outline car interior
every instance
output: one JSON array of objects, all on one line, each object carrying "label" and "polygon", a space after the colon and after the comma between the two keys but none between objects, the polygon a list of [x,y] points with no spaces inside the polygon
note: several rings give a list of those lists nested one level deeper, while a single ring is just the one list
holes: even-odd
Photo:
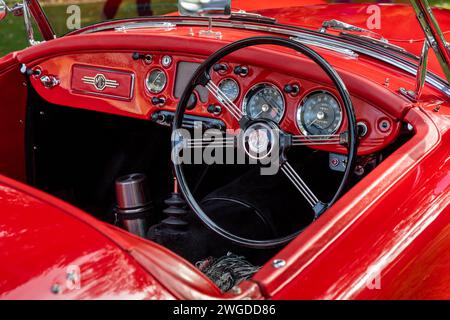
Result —
[{"label": "car interior", "polygon": [[[213,91],[191,79],[208,56],[188,54],[169,48],[163,50],[75,53],[47,58],[30,68],[26,114],[26,163],[28,184],[64,200],[107,223],[116,225],[130,232],[166,247],[202,270],[206,261],[220,261],[224,256],[240,263],[240,280],[250,277],[290,241],[285,240],[275,243],[270,241],[298,234],[326,212],[326,206],[316,211],[317,203],[330,203],[342,184],[343,176],[348,171],[345,184],[336,200],[361,181],[374,169],[414,135],[413,127],[402,119],[399,100],[386,90],[382,98],[372,82],[362,79],[356,74],[346,73],[345,81],[354,111],[354,120],[348,117],[341,93],[323,71],[309,59],[288,48],[274,49],[272,45],[246,47],[211,64],[208,71],[211,81],[220,89]],[[294,142],[286,152],[292,170],[300,173],[302,181],[319,201],[313,205],[287,173],[281,170],[269,175],[261,174],[261,162],[249,160],[250,152],[244,152],[244,163],[230,162],[182,164],[185,186],[201,209],[217,226],[240,239],[250,239],[244,243],[222,236],[198,218],[181,190],[172,158],[174,122],[178,119],[188,134],[210,130],[224,134],[239,127],[229,105],[236,106],[251,124],[270,123],[284,132],[289,132]],[[354,121],[357,150],[350,169],[346,135],[350,121]],[[248,136],[243,146],[227,145],[213,146],[220,159],[220,150],[234,151],[233,157],[252,140]],[[42,81],[42,74],[58,78],[59,84],[53,87],[52,80]],[[292,60],[292,64],[280,63],[277,54]],[[206,152],[203,142],[192,146]],[[183,118],[176,112],[184,102]],[[225,292],[233,286],[220,286]]]}]

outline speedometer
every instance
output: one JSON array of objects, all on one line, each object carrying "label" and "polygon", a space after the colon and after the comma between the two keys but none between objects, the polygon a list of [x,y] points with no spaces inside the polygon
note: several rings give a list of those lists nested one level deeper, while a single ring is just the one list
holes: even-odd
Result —
[{"label": "speedometer", "polygon": [[264,118],[279,123],[284,115],[285,109],[285,101],[282,93],[275,85],[264,83],[256,85],[249,90],[244,99],[243,108],[244,113],[251,119],[259,119]]},{"label": "speedometer", "polygon": [[297,124],[301,132],[305,135],[327,135],[334,134],[340,127],[342,120],[342,111],[339,103],[335,97],[330,93],[326,91],[319,91],[308,95],[307,97],[303,99],[297,110]]}]

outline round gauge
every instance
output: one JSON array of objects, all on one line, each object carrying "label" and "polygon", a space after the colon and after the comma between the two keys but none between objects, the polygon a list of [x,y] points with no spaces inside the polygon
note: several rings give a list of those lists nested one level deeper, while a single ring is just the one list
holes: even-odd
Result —
[{"label": "round gauge", "polygon": [[304,135],[327,135],[334,134],[340,127],[342,120],[342,111],[339,103],[335,97],[331,93],[324,91],[311,93],[305,98],[302,101],[297,110],[297,123],[299,128]]},{"label": "round gauge", "polygon": [[226,97],[231,101],[234,101],[238,98],[240,91],[238,83],[233,79],[229,78],[223,80],[219,83],[219,87],[221,91],[225,93]]},{"label": "round gauge", "polygon": [[166,56],[163,56],[161,62],[164,67],[167,68],[171,65],[172,61],[172,57],[168,55],[164,55]]},{"label": "round gauge", "polygon": [[163,70],[157,69],[153,69],[148,75],[145,83],[148,90],[152,93],[157,94],[161,92],[162,92],[165,87],[167,82],[167,77]]},{"label": "round gauge", "polygon": [[285,104],[283,95],[277,87],[271,84],[263,83],[255,86],[248,92],[244,99],[243,108],[245,114],[252,119],[262,119],[260,118],[271,120],[277,123],[281,121],[285,111]]}]

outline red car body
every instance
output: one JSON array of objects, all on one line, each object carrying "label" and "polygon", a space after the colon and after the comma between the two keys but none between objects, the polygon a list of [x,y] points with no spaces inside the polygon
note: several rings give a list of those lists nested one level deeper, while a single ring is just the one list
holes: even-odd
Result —
[{"label": "red car body", "polygon": [[[397,94],[399,87],[414,88],[415,78],[384,63],[363,59],[357,63],[337,57],[328,51],[318,50],[339,71],[350,91],[384,106],[393,117],[401,117],[415,128],[415,135],[348,192],[322,216],[277,254],[250,280],[242,282],[237,290],[224,294],[205,276],[188,262],[165,248],[100,221],[86,213],[46,193],[25,185],[25,134],[27,83],[19,70],[21,63],[31,67],[38,66],[52,75],[63,69],[69,72],[76,61],[94,65],[105,65],[114,60],[123,52],[145,50],[150,40],[154,50],[165,50],[206,57],[228,42],[264,33],[223,28],[223,40],[203,38],[186,48],[186,31],[180,28],[161,35],[143,30],[127,33],[127,37],[112,31],[90,34],[80,31],[0,58],[0,160],[0,276],[0,299],[329,299],[450,299],[450,104],[448,96],[426,85],[421,100],[414,103]],[[278,2],[258,0],[259,13],[277,18],[280,23],[317,29],[324,20],[335,18],[365,28],[368,4],[311,4],[297,7],[292,1]],[[44,88],[31,78],[31,83],[41,96],[52,103],[147,120],[154,111],[153,107],[135,100],[116,102],[98,96],[94,105],[91,97],[75,96],[68,100],[70,79],[62,72],[61,86],[51,90]],[[381,34],[394,44],[401,45],[414,54],[420,54],[424,38],[411,7],[403,5],[381,5]],[[436,9],[435,15],[445,33],[450,29],[450,12]],[[443,75],[433,54],[428,68],[439,75]],[[283,68],[282,49],[280,59],[267,62],[271,68]],[[287,261],[283,268],[275,268],[272,262],[275,258]],[[313,74],[314,66],[304,71],[305,76],[328,81]],[[252,10],[245,1],[234,2],[235,7]],[[121,60],[117,67],[125,70],[130,62]],[[371,280],[369,270],[375,270],[380,278]],[[388,93],[383,86],[386,77],[390,78]],[[391,137],[379,136],[385,145],[389,144]],[[370,153],[369,143],[360,151]],[[259,60],[258,55],[242,59]],[[88,57],[102,52],[94,60]],[[358,74],[358,82],[349,73]]]}]

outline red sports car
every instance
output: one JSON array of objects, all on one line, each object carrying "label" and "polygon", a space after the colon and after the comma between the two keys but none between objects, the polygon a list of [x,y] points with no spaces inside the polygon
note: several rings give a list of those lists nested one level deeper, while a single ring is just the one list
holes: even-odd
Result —
[{"label": "red sports car", "polygon": [[[67,28],[75,29],[62,36],[56,36],[51,4],[28,0],[11,7],[0,0],[0,21],[9,13],[23,17],[29,47],[0,57],[0,299],[450,299],[450,45],[450,10],[431,8],[426,0],[412,0],[410,4],[330,4],[320,1],[179,0],[177,13],[169,6],[162,15],[130,17],[120,13],[119,18],[88,25],[87,7],[100,4],[82,1],[67,8]],[[138,1],[148,12],[159,13],[157,5]],[[108,6],[98,12],[116,12]],[[0,22],[0,29],[8,30],[8,24]]]}]

